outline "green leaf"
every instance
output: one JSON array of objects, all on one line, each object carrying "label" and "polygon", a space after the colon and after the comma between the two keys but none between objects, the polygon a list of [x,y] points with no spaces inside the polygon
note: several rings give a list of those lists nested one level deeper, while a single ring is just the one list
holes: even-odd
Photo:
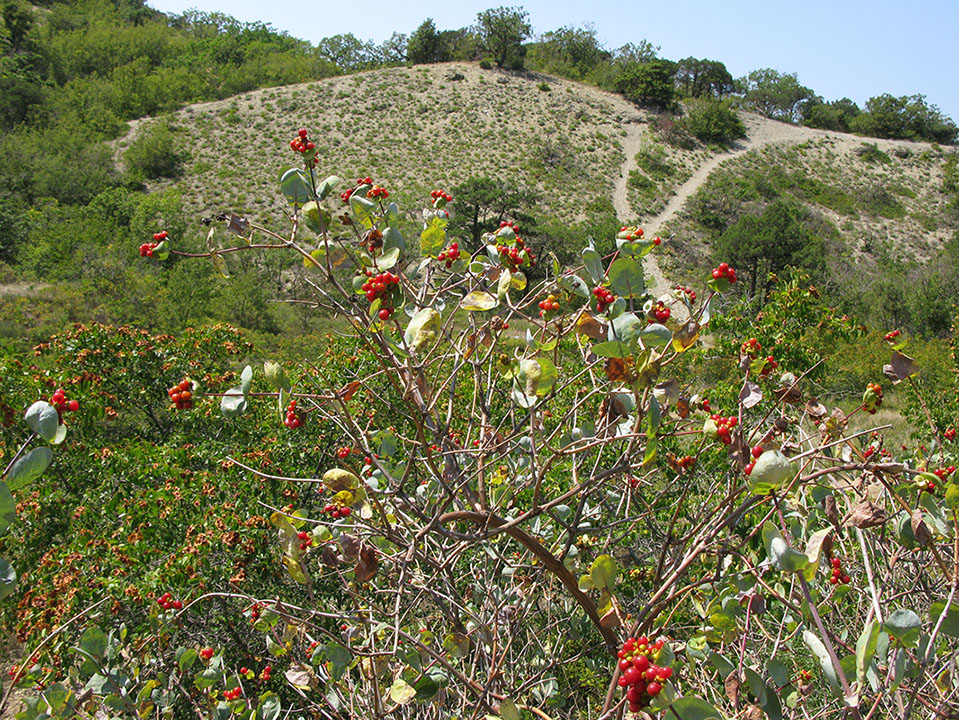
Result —
[{"label": "green leaf", "polygon": [[491,294],[484,291],[472,291],[464,297],[460,303],[460,307],[465,310],[474,311],[487,311],[493,309],[499,304],[497,298]]},{"label": "green leaf", "polygon": [[540,396],[545,395],[549,392],[555,384],[558,378],[558,372],[552,361],[545,357],[538,357],[533,360],[539,365],[540,371],[535,389],[535,394]]},{"label": "green leaf", "polygon": [[37,401],[28,408],[25,414],[25,421],[30,428],[48,442],[52,442],[56,437],[59,425],[59,415],[55,407],[44,401]]},{"label": "green leaf", "polygon": [[585,281],[577,275],[571,273],[562,275],[558,277],[558,285],[563,289],[580,297],[587,298],[590,296],[590,291]]},{"label": "green leaf", "polygon": [[[37,447],[18,459],[11,469],[7,477],[7,481],[12,488],[16,489],[28,485],[43,474],[52,461],[54,453],[47,447]],[[9,495],[10,490],[5,487],[0,492],[0,515],[6,516],[8,511],[4,495]]]},{"label": "green leaf", "polygon": [[105,655],[107,647],[107,637],[103,630],[96,626],[89,626],[79,641],[80,648],[94,658],[99,658]]},{"label": "green leaf", "polygon": [[420,236],[420,251],[422,256],[427,257],[435,258],[445,247],[447,240],[446,232],[442,224],[437,223],[434,219],[426,225]]},{"label": "green leaf", "polygon": [[249,393],[251,388],[253,375],[252,367],[247,364],[241,374],[241,390],[245,398]]},{"label": "green leaf", "polygon": [[16,519],[16,504],[7,484],[4,482],[0,482],[0,535],[6,532],[10,526]]},{"label": "green leaf", "polygon": [[259,697],[259,703],[256,713],[255,720],[278,720],[282,712],[282,707],[280,697],[276,694],[272,692],[267,692]]},{"label": "green leaf", "polygon": [[364,197],[365,192],[359,188],[350,196],[349,203],[350,207],[356,222],[365,229],[369,229],[373,227],[374,223],[373,215],[376,207],[375,203]]},{"label": "green leaf", "polygon": [[867,670],[872,662],[876,649],[881,628],[880,623],[874,620],[870,620],[863,630],[857,641],[856,648],[856,677],[861,688],[864,684]]},{"label": "green leaf", "polygon": [[281,390],[289,394],[292,390],[292,386],[282,366],[278,363],[271,361],[264,362],[264,375],[268,383],[277,390]]},{"label": "green leaf", "polygon": [[582,255],[586,269],[589,274],[592,281],[595,285],[601,284],[604,278],[601,256],[591,245],[582,250]]},{"label": "green leaf", "polygon": [[298,168],[291,167],[281,171],[279,180],[281,192],[291,204],[305,205],[311,198],[312,190],[309,181],[309,179],[304,171]]},{"label": "green leaf", "polygon": [[682,720],[710,720],[714,719],[723,720],[723,716],[711,705],[702,699],[691,697],[683,697],[673,701],[672,708]]},{"label": "green leaf", "polygon": [[615,293],[624,298],[639,298],[645,293],[645,283],[642,262],[632,257],[618,257],[609,268],[608,278]]},{"label": "green leaf", "polygon": [[416,694],[416,689],[400,677],[396,677],[389,690],[389,696],[392,701],[401,706],[407,704],[415,698]]},{"label": "green leaf", "polygon": [[178,659],[178,666],[181,673],[189,671],[194,664],[198,656],[198,654],[196,650],[192,648],[186,648],[180,655]]},{"label": "green leaf", "polygon": [[394,249],[398,250],[400,254],[406,250],[406,243],[400,231],[392,227],[387,227],[383,232],[383,248],[384,254]]},{"label": "green leaf", "polygon": [[324,208],[320,208],[313,200],[305,204],[302,209],[302,216],[304,224],[311,230],[318,235],[323,235],[329,231],[332,219],[330,212]]},{"label": "green leaf", "polygon": [[340,178],[335,175],[330,175],[321,182],[317,187],[317,194],[320,201],[324,200],[341,181]]},{"label": "green leaf", "polygon": [[442,326],[442,319],[440,314],[432,308],[422,308],[413,315],[404,333],[404,339],[407,345],[414,354],[418,354],[423,350],[432,348],[440,334]]},{"label": "green leaf", "polygon": [[759,495],[765,495],[789,482],[795,476],[795,470],[787,457],[777,450],[775,451],[770,450],[762,453],[756,461],[752,471],[748,477],[747,484],[753,493]]},{"label": "green leaf", "polygon": [[907,609],[898,609],[889,615],[883,624],[883,629],[901,642],[905,647],[914,647],[918,641],[921,628],[921,620],[915,612]]},{"label": "green leaf", "polygon": [[832,533],[832,528],[825,528],[815,532],[808,540],[806,546],[805,553],[809,560],[809,564],[804,571],[806,579],[810,582],[814,577],[820,564],[822,547],[826,537]]},{"label": "green leaf", "polygon": [[244,395],[242,387],[234,387],[225,392],[221,399],[221,412],[225,418],[231,418],[238,417],[247,411],[247,401]]},{"label": "green leaf", "polygon": [[623,358],[631,355],[629,347],[625,343],[617,341],[609,341],[595,344],[590,347],[591,352],[598,357],[609,358]]},{"label": "green leaf", "polygon": [[153,251],[152,257],[158,260],[163,261],[168,259],[170,253],[168,241],[162,241]]},{"label": "green leaf", "polygon": [[343,675],[352,660],[352,655],[348,649],[336,643],[333,643],[327,646],[326,653],[327,660],[332,664],[331,674],[335,680],[339,680]]},{"label": "green leaf", "polygon": [[509,699],[504,699],[500,704],[499,713],[502,720],[522,720],[519,710],[513,701]]},{"label": "green leaf", "polygon": [[[951,637],[959,637],[959,609],[954,603],[950,606],[945,619],[943,620],[940,631],[941,632]],[[930,615],[934,624],[938,622],[940,616],[946,607],[945,602],[941,601],[936,601],[930,607]]]},{"label": "green leaf", "polygon": [[614,559],[609,555],[604,554],[597,557],[590,566],[590,576],[593,586],[600,590],[611,590],[616,580],[619,570],[618,565]]},{"label": "green leaf", "polygon": [[230,278],[226,262],[222,256],[214,252],[211,256],[211,261],[215,269],[224,279]]},{"label": "green leaf", "polygon": [[767,521],[762,528],[762,535],[767,554],[771,561],[778,569],[790,572],[794,572],[802,570],[809,564],[809,559],[806,555],[790,547],[771,521]]},{"label": "green leaf", "polygon": [[672,339],[672,334],[670,330],[661,324],[653,323],[642,329],[640,333],[640,339],[645,347],[662,347],[668,345]]},{"label": "green leaf", "polygon": [[397,246],[384,251],[382,255],[377,258],[377,267],[381,270],[387,270],[395,266],[399,260],[400,256],[400,250]]},{"label": "green leaf", "polygon": [[0,600],[1,600],[17,589],[17,572],[6,558],[0,558]]},{"label": "green leaf", "polygon": [[841,695],[841,690],[838,676],[825,647],[817,635],[809,630],[803,630],[803,639],[807,646],[819,661],[820,667],[830,686],[837,695]]},{"label": "green leaf", "polygon": [[607,332],[607,340],[612,341],[620,341],[626,343],[632,350],[637,342],[645,325],[634,313],[628,312],[624,312],[613,319]]},{"label": "green leaf", "polygon": [[431,677],[427,674],[423,674],[414,682],[413,686],[416,691],[416,700],[427,700],[435,696],[440,688],[439,684]]}]

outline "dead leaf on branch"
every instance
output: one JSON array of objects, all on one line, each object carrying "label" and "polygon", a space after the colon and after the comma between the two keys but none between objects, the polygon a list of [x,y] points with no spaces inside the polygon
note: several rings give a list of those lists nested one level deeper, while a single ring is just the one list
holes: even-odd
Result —
[{"label": "dead leaf on branch", "polygon": [[932,535],[924,519],[922,511],[918,508],[913,511],[911,518],[911,527],[918,544],[923,547],[927,546],[932,540]]},{"label": "dead leaf on branch", "polygon": [[734,707],[738,707],[739,702],[740,690],[742,682],[736,670],[733,670],[726,678],[724,682],[724,686],[726,694],[731,703]]},{"label": "dead leaf on branch", "polygon": [[355,578],[357,582],[365,582],[372,579],[376,575],[379,565],[378,557],[375,548],[370,545],[363,544],[359,552],[359,560],[354,570]]},{"label": "dead leaf on branch", "polygon": [[888,520],[885,510],[867,500],[862,500],[853,510],[844,522],[845,525],[851,525],[860,529],[866,529],[883,525]]},{"label": "dead leaf on branch", "polygon": [[[913,358],[909,357],[898,351],[894,351],[889,365],[884,367],[883,371],[892,379],[894,384],[918,374],[919,369]],[[887,366],[891,371],[891,375],[885,372]]]}]

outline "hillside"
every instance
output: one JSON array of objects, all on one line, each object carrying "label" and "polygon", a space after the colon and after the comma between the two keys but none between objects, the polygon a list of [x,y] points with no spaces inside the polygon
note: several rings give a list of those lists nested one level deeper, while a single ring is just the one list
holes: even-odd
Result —
[{"label": "hillside", "polygon": [[[179,189],[188,212],[198,217],[228,209],[265,222],[280,222],[284,208],[277,196],[274,173],[287,161],[289,138],[297,126],[309,127],[327,160],[318,170],[345,178],[368,174],[387,185],[411,221],[431,188],[451,188],[472,176],[492,176],[535,191],[534,216],[580,220],[586,203],[611,198],[620,222],[639,221],[649,230],[669,237],[666,264],[673,272],[708,262],[710,233],[703,228],[695,208],[716,203],[727,224],[783,193],[802,203],[837,231],[833,241],[839,257],[861,259],[885,247],[901,259],[923,261],[933,257],[955,229],[942,188],[944,152],[934,144],[881,140],[795,126],[742,112],[748,136],[729,148],[709,147],[686,136],[686,147],[662,142],[668,119],[638,108],[621,97],[583,84],[541,74],[484,70],[475,64],[451,63],[384,69],[300,85],[254,91],[226,100],[190,106],[165,119],[188,158],[182,178],[150,184],[150,190]],[[755,172],[775,176],[772,189],[731,194],[722,184]],[[132,132],[117,144],[118,156],[140,129],[156,121],[149,119],[132,123]],[[538,239],[547,248],[549,236]]]}]

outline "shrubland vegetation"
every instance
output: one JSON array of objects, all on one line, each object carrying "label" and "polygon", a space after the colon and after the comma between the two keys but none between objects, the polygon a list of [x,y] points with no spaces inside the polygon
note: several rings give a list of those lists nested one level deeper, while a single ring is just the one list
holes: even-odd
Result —
[{"label": "shrubland vegetation", "polygon": [[[293,221],[267,228],[230,213],[212,219],[204,248],[196,249],[179,226],[143,237],[137,270],[147,275],[210,266],[217,275],[233,272],[244,257],[276,255],[281,268],[302,267],[306,280],[286,296],[332,318],[339,334],[289,349],[285,360],[223,325],[169,335],[90,324],[57,335],[25,356],[5,356],[0,373],[3,529],[0,592],[25,653],[9,674],[28,699],[19,717],[393,717],[610,718],[626,712],[686,720],[734,717],[949,717],[959,688],[951,670],[959,653],[956,433],[959,399],[947,346],[912,345],[900,332],[872,333],[832,309],[804,275],[787,269],[739,301],[734,290],[755,280],[762,268],[702,267],[668,297],[649,297],[643,265],[662,244],[631,225],[609,232],[616,251],[603,255],[589,242],[572,268],[531,250],[510,217],[483,227],[480,245],[463,251],[449,232],[451,194],[436,188],[422,204],[416,233],[404,232],[391,191],[364,178],[345,183],[320,171],[318,147],[304,129],[292,142],[295,164],[279,180]],[[794,229],[800,210],[781,199],[765,210],[770,222]],[[475,202],[497,188],[486,180],[461,188]]]}]

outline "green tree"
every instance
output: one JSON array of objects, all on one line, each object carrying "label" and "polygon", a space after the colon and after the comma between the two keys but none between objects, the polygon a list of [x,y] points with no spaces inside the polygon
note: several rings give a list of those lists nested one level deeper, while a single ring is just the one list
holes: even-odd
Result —
[{"label": "green tree", "polygon": [[801,117],[802,104],[815,96],[812,90],[801,85],[795,73],[782,73],[772,68],[764,68],[750,72],[743,82],[746,105],[756,112],[770,118],[796,123]]},{"label": "green tree", "polygon": [[407,45],[407,59],[414,64],[425,64],[441,62],[445,62],[451,59],[451,52],[442,34],[438,32],[432,18],[428,18],[410,35]]},{"label": "green tree", "polygon": [[513,217],[533,203],[532,193],[508,181],[486,177],[472,177],[452,190],[456,211],[450,223],[450,234],[454,236],[458,233],[464,234],[472,239],[474,247],[479,245],[483,233],[494,231],[503,220]]},{"label": "green tree", "polygon": [[714,97],[720,99],[731,93],[734,88],[734,80],[722,62],[689,57],[678,61],[676,68],[675,80],[678,91],[684,96],[697,98],[707,96]]},{"label": "green tree", "polygon": [[923,95],[918,95],[895,97],[887,93],[870,99],[866,102],[866,110],[850,122],[850,129],[854,132],[875,137],[914,140],[922,140],[950,144],[955,144],[959,129],[951,118],[945,117],[936,106],[927,104]]},{"label": "green tree", "polygon": [[802,123],[808,127],[845,132],[850,132],[851,122],[862,112],[856,103],[847,98],[830,102],[824,102],[820,96],[815,96],[805,103],[802,110]]},{"label": "green tree", "polygon": [[749,282],[749,296],[755,298],[761,277],[765,278],[762,289],[763,296],[767,295],[770,285],[769,274],[779,272],[788,265],[818,272],[822,271],[824,264],[822,241],[808,230],[803,223],[803,212],[800,206],[783,200],[777,200],[767,206],[761,215],[748,214],[742,216],[722,233],[715,243],[716,254],[735,266]]},{"label": "green tree", "polygon": [[323,38],[317,43],[317,53],[324,59],[332,63],[342,72],[351,72],[366,69],[375,64],[375,47],[372,43],[359,40],[351,33],[345,33]]},{"label": "green tree", "polygon": [[498,67],[510,67],[516,69],[523,67],[525,52],[523,42],[530,36],[532,29],[528,21],[528,13],[520,7],[502,7],[486,10],[477,14],[477,33],[482,47],[496,63]]},{"label": "green tree", "polygon": [[539,42],[530,47],[527,54],[530,66],[536,69],[577,80],[583,80],[594,72],[599,65],[608,64],[611,58],[611,53],[603,48],[596,37],[596,30],[591,24],[581,28],[565,27],[544,33]]},{"label": "green tree", "polygon": [[3,20],[6,35],[5,40],[10,44],[10,48],[13,53],[19,52],[27,35],[34,23],[34,14],[30,4],[22,0],[1,0],[0,5],[0,16]]},{"label": "green tree", "polygon": [[746,137],[745,128],[737,112],[733,109],[728,101],[722,101],[708,98],[693,99],[686,102],[687,115],[682,120],[683,125],[688,132],[702,141],[708,143],[730,144],[735,139]]},{"label": "green tree", "polygon": [[166,123],[160,122],[143,129],[131,143],[124,155],[128,175],[137,180],[177,176],[181,170],[182,156],[176,151],[173,135]]},{"label": "green tree", "polygon": [[676,95],[673,77],[675,65],[672,61],[658,59],[642,64],[628,64],[620,72],[615,84],[616,90],[630,100],[639,104],[656,106],[666,109],[671,108],[674,104]]}]

